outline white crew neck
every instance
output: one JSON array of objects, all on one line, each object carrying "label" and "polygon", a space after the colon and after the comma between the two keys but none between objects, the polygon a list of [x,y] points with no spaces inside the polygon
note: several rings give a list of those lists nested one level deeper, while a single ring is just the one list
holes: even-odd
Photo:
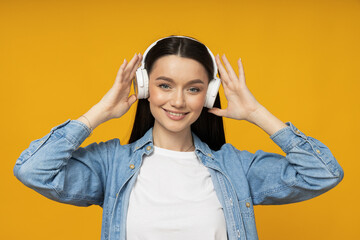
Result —
[{"label": "white crew neck", "polygon": [[196,157],[195,151],[187,152],[178,151],[172,150],[167,149],[156,146],[154,146],[154,154],[157,154],[174,158],[191,159],[197,158]]}]

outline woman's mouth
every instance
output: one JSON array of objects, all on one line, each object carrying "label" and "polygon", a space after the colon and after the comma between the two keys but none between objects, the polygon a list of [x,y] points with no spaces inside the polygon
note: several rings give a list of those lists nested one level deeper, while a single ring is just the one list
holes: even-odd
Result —
[{"label": "woman's mouth", "polygon": [[189,112],[174,112],[167,110],[164,109],[164,110],[169,118],[173,120],[180,120],[184,118],[188,113]]}]

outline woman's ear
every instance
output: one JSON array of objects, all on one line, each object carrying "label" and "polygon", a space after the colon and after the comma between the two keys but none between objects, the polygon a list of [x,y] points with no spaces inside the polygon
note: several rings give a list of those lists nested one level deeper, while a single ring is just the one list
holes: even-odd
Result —
[{"label": "woman's ear", "polygon": [[150,75],[147,76],[149,76],[148,79],[148,95],[147,99],[150,103],[149,97],[150,99]]}]

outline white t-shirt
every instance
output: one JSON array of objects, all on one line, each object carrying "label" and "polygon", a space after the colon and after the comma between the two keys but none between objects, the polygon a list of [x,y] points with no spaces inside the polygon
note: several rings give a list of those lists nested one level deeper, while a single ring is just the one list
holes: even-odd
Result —
[{"label": "white t-shirt", "polygon": [[148,156],[144,155],[144,159],[134,186],[130,195],[129,206],[127,215],[126,240],[133,240],[227,240],[227,236],[225,219],[222,207],[217,197],[211,178],[211,176],[207,169],[196,156],[194,152],[182,152],[165,149],[154,146],[154,152]]}]

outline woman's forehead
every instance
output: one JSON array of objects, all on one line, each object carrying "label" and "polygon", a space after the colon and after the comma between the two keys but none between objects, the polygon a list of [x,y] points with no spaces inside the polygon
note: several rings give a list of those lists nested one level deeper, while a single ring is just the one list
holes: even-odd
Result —
[{"label": "woman's forehead", "polygon": [[167,55],[156,60],[154,64],[150,75],[155,76],[165,76],[171,78],[196,79],[202,79],[204,80],[208,78],[207,73],[205,69],[202,64],[197,61],[190,58],[181,57],[176,55]]}]

